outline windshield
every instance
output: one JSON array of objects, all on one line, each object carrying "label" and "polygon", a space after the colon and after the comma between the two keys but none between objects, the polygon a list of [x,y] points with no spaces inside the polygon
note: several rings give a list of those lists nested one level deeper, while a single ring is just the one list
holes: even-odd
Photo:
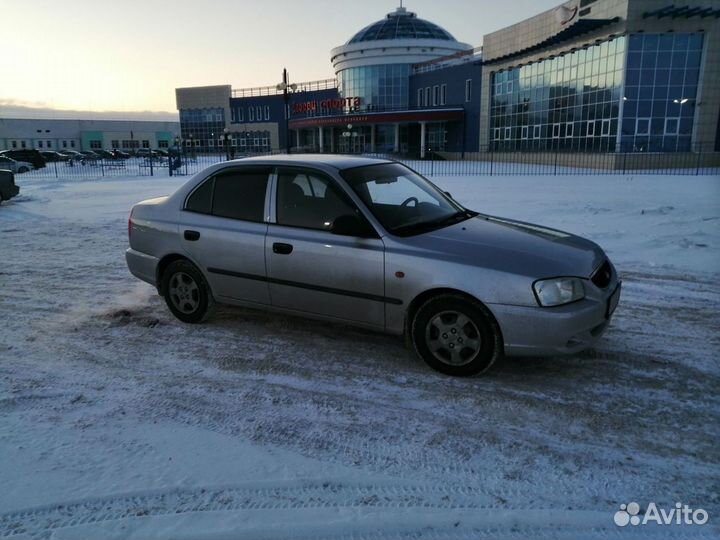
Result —
[{"label": "windshield", "polygon": [[341,171],[341,175],[388,232],[400,236],[410,236],[449,225],[467,219],[475,214],[465,209],[453,201],[426,179],[399,163],[392,163],[354,168]]}]

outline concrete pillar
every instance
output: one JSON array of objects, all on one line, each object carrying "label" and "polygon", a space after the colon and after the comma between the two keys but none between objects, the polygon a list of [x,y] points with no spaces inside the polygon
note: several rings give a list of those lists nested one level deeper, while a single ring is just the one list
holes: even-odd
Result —
[{"label": "concrete pillar", "polygon": [[320,153],[324,153],[324,133],[323,128],[324,127],[320,126],[318,127],[319,133],[319,149]]},{"label": "concrete pillar", "polygon": [[299,148],[300,146],[300,131],[298,128],[296,131],[295,129],[296,139],[296,148]]},{"label": "concrete pillar", "polygon": [[370,144],[370,152],[373,153],[375,152],[375,125],[371,123],[370,128],[371,139]]},{"label": "concrete pillar", "polygon": [[396,123],[394,127],[394,143],[393,150],[395,153],[399,153],[400,147],[400,124]]},{"label": "concrete pillar", "polygon": [[335,152],[334,141],[334,127],[330,127],[330,152],[333,153]]},{"label": "concrete pillar", "polygon": [[420,145],[420,159],[424,159],[425,155],[426,137],[426,122],[421,120],[420,124],[421,128]]}]

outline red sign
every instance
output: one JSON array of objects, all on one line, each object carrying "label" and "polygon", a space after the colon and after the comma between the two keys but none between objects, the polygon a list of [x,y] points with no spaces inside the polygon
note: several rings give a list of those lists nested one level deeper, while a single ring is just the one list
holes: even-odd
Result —
[{"label": "red sign", "polygon": [[300,114],[313,111],[317,111],[319,109],[333,109],[356,108],[360,106],[361,102],[361,97],[348,97],[346,98],[334,98],[318,101],[316,100],[292,104],[292,114]]}]

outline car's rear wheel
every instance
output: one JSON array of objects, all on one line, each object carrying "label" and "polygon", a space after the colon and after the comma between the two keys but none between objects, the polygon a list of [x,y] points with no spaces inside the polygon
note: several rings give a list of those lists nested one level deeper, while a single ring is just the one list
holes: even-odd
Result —
[{"label": "car's rear wheel", "polygon": [[214,305],[212,294],[204,277],[197,267],[187,260],[180,260],[170,263],[163,274],[162,283],[162,289],[166,303],[171,312],[180,320],[187,323],[199,323],[205,320],[212,312]]},{"label": "car's rear wheel", "polygon": [[416,352],[428,365],[440,372],[457,376],[466,376],[478,374],[488,370],[502,353],[502,346],[499,330],[491,314],[479,303],[458,294],[442,294],[429,299],[417,310],[411,325],[411,338]]}]

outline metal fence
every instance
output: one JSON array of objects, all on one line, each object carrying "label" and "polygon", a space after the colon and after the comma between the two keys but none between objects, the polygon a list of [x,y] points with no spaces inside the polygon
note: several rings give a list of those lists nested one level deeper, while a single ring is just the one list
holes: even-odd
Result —
[{"label": "metal fence", "polygon": [[[583,153],[558,151],[528,152],[499,152],[495,151],[458,153],[435,151],[428,149],[420,160],[418,151],[401,154],[364,152],[358,155],[391,159],[402,162],[425,176],[452,175],[509,175],[588,175],[631,174],[720,175],[720,153],[699,151],[678,153]],[[97,178],[119,176],[184,176],[194,174],[207,167],[230,158],[230,152],[200,153],[189,150],[174,156],[136,157],[76,162],[48,162],[46,166],[23,174],[29,177],[68,178]],[[232,155],[236,159],[260,155],[284,154],[284,150],[256,154]],[[302,153],[319,153],[317,148],[303,148]]]}]

